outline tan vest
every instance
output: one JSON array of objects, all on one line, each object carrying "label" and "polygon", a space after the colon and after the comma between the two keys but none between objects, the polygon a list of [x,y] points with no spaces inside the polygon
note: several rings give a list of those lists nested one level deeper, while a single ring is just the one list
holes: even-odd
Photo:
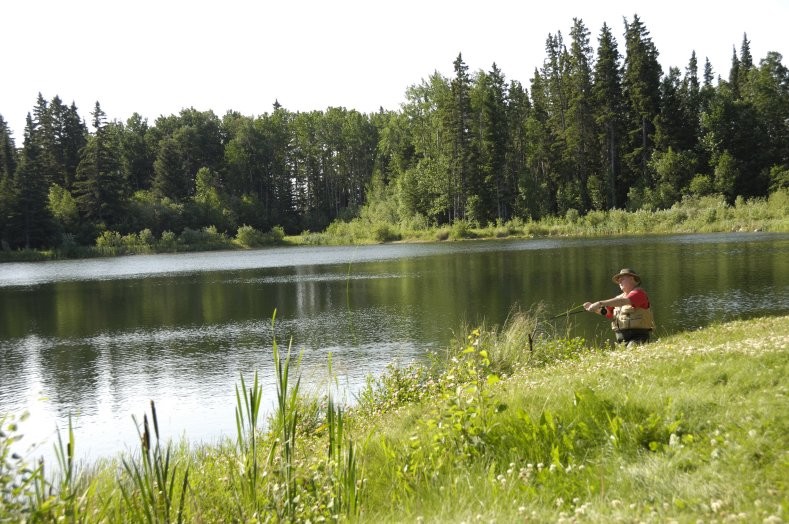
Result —
[{"label": "tan vest", "polygon": [[651,309],[635,308],[630,305],[625,305],[614,309],[613,314],[612,328],[615,332],[631,329],[638,329],[653,330],[655,326]]}]

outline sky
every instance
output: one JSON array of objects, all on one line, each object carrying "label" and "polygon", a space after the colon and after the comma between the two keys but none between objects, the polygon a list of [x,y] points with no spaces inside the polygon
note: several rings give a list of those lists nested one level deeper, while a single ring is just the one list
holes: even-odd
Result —
[{"label": "sky", "polygon": [[755,64],[771,50],[783,54],[783,65],[789,65],[789,37],[784,24],[789,20],[789,0],[754,0],[739,3],[666,0],[612,0],[608,1],[572,0],[533,2],[522,0],[280,0],[220,0],[9,0],[0,9],[0,33],[4,50],[0,96],[0,113],[10,127],[17,146],[22,145],[25,116],[32,111],[40,92],[48,102],[57,95],[68,106],[73,102],[87,123],[97,100],[109,120],[124,121],[136,111],[153,125],[159,116],[177,114],[184,108],[215,112],[219,118],[232,109],[250,117],[271,112],[275,100],[291,112],[343,107],[369,113],[379,109],[398,110],[406,100],[406,90],[437,72],[451,79],[454,61],[460,52],[471,73],[490,70],[495,62],[507,80],[518,80],[527,88],[536,68],[543,66],[546,36],[560,32],[569,46],[573,18],[584,20],[594,51],[603,23],[608,23],[624,55],[624,18],[631,22],[636,14],[649,32],[665,73],[672,65],[684,72],[693,50],[698,55],[700,75],[707,57],[715,74],[727,79],[734,48],[738,52],[746,32]]}]

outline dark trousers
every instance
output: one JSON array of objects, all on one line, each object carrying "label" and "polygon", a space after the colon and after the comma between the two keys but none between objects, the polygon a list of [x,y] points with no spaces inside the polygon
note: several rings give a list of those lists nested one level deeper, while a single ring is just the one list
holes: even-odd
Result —
[{"label": "dark trousers", "polygon": [[648,342],[650,335],[651,330],[647,329],[626,329],[615,332],[617,343],[627,343],[632,341],[637,342]]}]

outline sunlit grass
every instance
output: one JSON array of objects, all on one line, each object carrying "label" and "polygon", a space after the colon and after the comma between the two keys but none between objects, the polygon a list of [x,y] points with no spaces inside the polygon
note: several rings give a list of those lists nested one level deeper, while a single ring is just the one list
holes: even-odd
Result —
[{"label": "sunlit grass", "polygon": [[584,236],[589,237],[647,234],[666,234],[767,231],[772,232],[789,232],[789,191],[781,190],[765,198],[747,200],[739,199],[731,206],[720,196],[688,197],[668,209],[654,210],[641,209],[632,211],[620,209],[590,212],[583,216],[571,209],[563,216],[551,216],[536,220],[515,219],[484,225],[460,220],[450,225],[430,226],[426,223],[409,220],[393,223],[362,213],[361,217],[349,221],[337,220],[321,233],[305,233],[299,236],[285,237],[288,243],[299,244],[326,245],[361,244],[395,241],[415,242],[472,239],[566,237]]},{"label": "sunlit grass", "polygon": [[637,347],[591,347],[584,341],[553,333],[538,307],[526,312],[514,311],[503,327],[473,328],[427,362],[403,368],[391,367],[367,385],[354,406],[341,406],[331,397],[302,397],[297,370],[273,343],[278,386],[275,411],[266,421],[258,421],[259,383],[240,381],[236,409],[239,416],[237,440],[191,446],[185,441],[160,446],[153,405],[153,426],[142,427],[140,454],[81,468],[71,459],[78,434],[59,440],[58,464],[32,468],[33,457],[13,458],[9,447],[24,426],[20,417],[3,416],[0,443],[0,521],[22,521],[145,522],[152,521],[219,522],[333,521],[354,522],[514,522],[518,521],[581,522],[782,522],[789,512],[789,383],[789,316],[723,323]]}]

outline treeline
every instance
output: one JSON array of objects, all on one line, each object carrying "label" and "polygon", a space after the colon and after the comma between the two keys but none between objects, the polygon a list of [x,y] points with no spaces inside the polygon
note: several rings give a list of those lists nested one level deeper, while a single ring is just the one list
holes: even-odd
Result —
[{"label": "treeline", "polygon": [[299,232],[324,230],[330,223],[366,214],[384,222],[441,225],[461,220],[479,225],[612,209],[664,209],[690,195],[722,194],[726,199],[761,197],[789,185],[789,73],[777,51],[754,63],[747,35],[733,52],[728,78],[715,77],[708,59],[700,70],[695,51],[683,71],[673,66],[665,74],[658,62],[658,52],[640,18],[625,22],[622,46],[606,23],[599,32],[596,51],[583,21],[574,19],[567,43],[561,32],[547,35],[545,64],[535,72],[528,89],[517,80],[508,81],[498,66],[471,74],[459,53],[451,79],[437,73],[408,89],[400,110],[365,114],[343,108],[293,113],[275,103],[272,111],[252,118],[232,111],[222,117],[190,108],[150,124],[137,113],[124,123],[108,120],[98,101],[92,110],[91,132],[73,104],[68,106],[57,96],[48,102],[41,94],[26,122],[22,148],[17,148],[5,121],[0,115],[0,238],[4,249],[91,245],[107,231],[127,235],[143,231],[154,237],[206,230],[233,235],[239,230]]}]

